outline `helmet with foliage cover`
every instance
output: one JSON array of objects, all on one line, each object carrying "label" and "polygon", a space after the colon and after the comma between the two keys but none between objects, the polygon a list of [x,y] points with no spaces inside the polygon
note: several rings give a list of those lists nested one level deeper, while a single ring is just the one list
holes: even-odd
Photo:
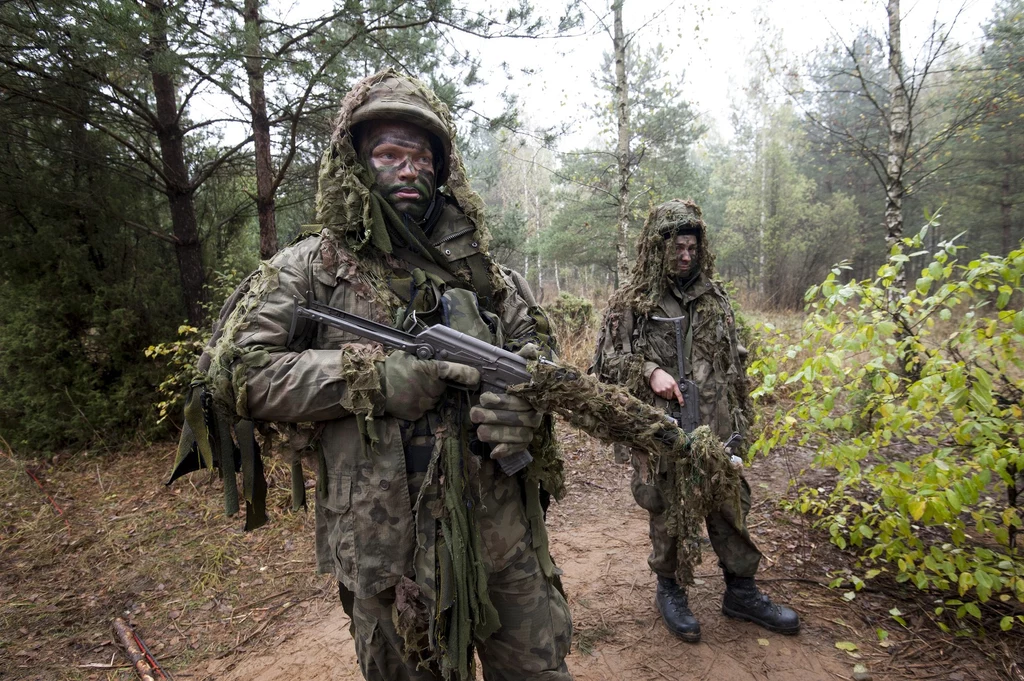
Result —
[{"label": "helmet with foliage cover", "polygon": [[424,129],[435,139],[440,150],[436,171],[438,186],[445,185],[448,194],[476,226],[482,249],[486,248],[489,236],[483,223],[483,202],[470,187],[461,157],[455,142],[456,129],[449,109],[431,90],[418,80],[390,68],[358,81],[344,99],[335,123],[331,144],[322,157],[317,198],[317,220],[347,249],[358,251],[368,243],[387,254],[393,251],[385,222],[374,207],[371,195],[373,176],[359,158],[356,145],[359,126],[373,120],[390,120],[411,123]]},{"label": "helmet with foliage cover", "polygon": [[637,262],[629,282],[615,293],[609,303],[611,309],[629,308],[641,316],[649,314],[658,304],[666,288],[674,276],[667,263],[667,246],[676,235],[683,234],[696,234],[698,244],[698,257],[700,272],[709,279],[713,276],[714,258],[708,247],[707,228],[698,205],[691,200],[674,199],[654,207],[649,214],[637,243]]}]

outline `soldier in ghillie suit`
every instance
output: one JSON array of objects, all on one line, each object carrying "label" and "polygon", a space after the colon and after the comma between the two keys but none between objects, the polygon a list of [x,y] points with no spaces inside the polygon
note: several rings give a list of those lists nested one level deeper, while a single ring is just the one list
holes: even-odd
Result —
[{"label": "soldier in ghillie suit", "polygon": [[[474,392],[480,374],[471,367],[383,349],[334,328],[303,322],[290,329],[296,300],[307,298],[412,332],[442,323],[492,344],[516,351],[550,353],[555,349],[546,320],[521,277],[489,258],[481,201],[470,188],[454,140],[455,128],[447,107],[420,82],[388,70],[360,81],[344,99],[330,146],[322,158],[317,199],[317,229],[264,262],[228,320],[214,351],[211,375],[231,384],[216,387],[214,395],[235,395],[227,410],[276,428],[290,448],[317,460],[316,531],[318,569],[337,578],[364,678],[375,680],[473,679],[473,650],[478,651],[486,680],[519,679],[570,680],[564,659],[570,648],[571,619],[548,548],[541,497],[563,492],[561,461],[554,446],[551,420],[514,395]],[[508,477],[495,460],[529,447],[534,460],[524,472]]]},{"label": "soldier in ghillie suit", "polygon": [[[745,351],[738,343],[733,312],[723,287],[714,279],[713,258],[699,207],[691,201],[673,200],[652,209],[638,241],[637,265],[630,282],[613,295],[606,313],[593,368],[602,380],[626,386],[635,396],[669,412],[672,404],[685,402],[678,385],[677,332],[682,338],[687,378],[696,383],[699,396],[699,421],[725,442],[735,431],[744,436],[751,414],[744,362]],[[655,463],[640,450],[632,449],[632,490],[637,503],[649,512],[652,550],[648,563],[657,576],[656,602],[668,629],[685,641],[697,642],[701,627],[689,608],[686,587],[692,581],[693,567],[700,560],[699,527],[683,527],[677,521],[680,506],[695,502],[686,496],[700,485],[683,486],[682,473],[665,459]],[[746,530],[745,519],[750,506],[750,488],[743,479],[739,505],[724,503],[705,518],[708,534],[725,575],[726,589],[721,610],[728,616],[748,620],[778,633],[793,634],[799,632],[799,618],[792,609],[775,604],[757,588],[754,578],[761,556]],[[653,319],[685,317],[682,328]]]}]

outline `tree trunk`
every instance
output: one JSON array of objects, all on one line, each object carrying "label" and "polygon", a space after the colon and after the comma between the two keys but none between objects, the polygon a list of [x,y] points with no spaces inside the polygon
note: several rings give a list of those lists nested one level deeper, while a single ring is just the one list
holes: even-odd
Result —
[{"label": "tree trunk", "polygon": [[170,61],[164,0],[146,0],[146,8],[152,19],[150,42],[149,66],[152,78],[157,114],[156,130],[161,152],[161,159],[166,180],[165,192],[168,198],[176,253],[189,323],[195,326],[202,324],[204,316],[203,306],[205,295],[201,247],[193,197],[184,152],[184,136],[177,110],[176,89],[172,75],[161,66]]},{"label": "tree trunk", "polygon": [[1012,240],[1012,211],[1013,199],[1011,191],[1011,174],[1013,155],[1011,147],[1007,147],[1006,152],[1006,156],[1009,163],[1004,171],[1001,186],[1000,208],[1001,216],[1002,255],[1007,257],[1014,247]]},{"label": "tree trunk", "polygon": [[630,176],[629,139],[630,135],[628,93],[625,64],[626,43],[623,31],[622,14],[623,0],[617,0],[612,6],[614,16],[613,45],[616,83],[615,87],[618,137],[617,149],[618,177],[618,230],[616,244],[616,286],[622,285],[626,280],[628,273],[627,246],[629,221],[629,184]]},{"label": "tree trunk", "polygon": [[274,175],[271,153],[271,139],[264,82],[264,69],[260,21],[260,0],[245,0],[243,17],[245,29],[245,68],[248,78],[255,151],[256,201],[260,234],[260,257],[265,260],[271,257],[278,251],[278,237],[276,228]]},{"label": "tree trunk", "polygon": [[757,289],[763,300],[765,293],[765,274],[766,270],[765,255],[765,241],[767,214],[768,187],[767,182],[768,171],[767,164],[767,122],[762,127],[759,147],[761,166],[761,183],[760,210],[758,232],[758,244]]},{"label": "tree trunk", "polygon": [[[903,173],[909,146],[910,136],[909,103],[902,75],[902,64],[900,31],[901,27],[899,0],[888,0],[887,8],[889,23],[888,45],[889,51],[888,65],[890,102],[889,119],[889,134],[886,170],[886,206],[885,211],[886,239],[889,249],[903,237],[903,222],[902,205],[905,192]],[[894,283],[899,289],[905,289],[905,279],[900,278]]]},{"label": "tree trunk", "polygon": [[[539,238],[539,233],[543,218],[541,211],[539,192],[534,196],[535,214],[535,230],[534,232],[536,252],[536,264],[538,272],[538,301],[543,302],[544,297],[542,257],[540,249]],[[535,152],[534,158],[537,157]]]}]

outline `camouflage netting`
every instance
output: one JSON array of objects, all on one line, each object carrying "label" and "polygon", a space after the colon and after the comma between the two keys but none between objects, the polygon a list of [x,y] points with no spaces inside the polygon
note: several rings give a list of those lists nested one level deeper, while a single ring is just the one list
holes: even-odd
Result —
[{"label": "camouflage netting", "polygon": [[700,546],[689,538],[698,538],[705,517],[724,502],[736,504],[736,517],[740,517],[740,470],[732,462],[721,443],[706,425],[696,429],[689,437],[666,418],[662,411],[635,398],[623,387],[601,383],[595,378],[549,363],[531,362],[529,368],[534,379],[529,383],[510,387],[509,393],[521,396],[540,410],[560,414],[571,424],[606,443],[624,442],[649,454],[649,464],[653,472],[665,459],[675,474],[677,499],[685,499],[686,503],[672,503],[669,511],[668,526],[671,534],[679,539],[679,567],[677,575],[683,584],[693,584],[693,569],[701,560]]},{"label": "camouflage netting", "polygon": [[638,316],[648,316],[656,307],[674,275],[666,268],[666,232],[672,233],[679,228],[698,228],[699,257],[702,273],[710,279],[713,275],[714,258],[707,247],[707,227],[702,219],[700,209],[693,201],[675,199],[659,205],[651,211],[642,229],[637,245],[637,264],[627,284],[614,293],[609,302],[609,313],[624,309],[632,309]]},{"label": "camouflage netting", "polygon": [[271,360],[270,352],[276,348],[253,347],[244,349],[238,347],[234,341],[236,336],[245,326],[247,317],[261,302],[264,297],[278,287],[278,270],[267,262],[262,262],[258,271],[250,277],[247,288],[240,298],[234,310],[225,320],[219,336],[209,352],[210,364],[202,378],[209,382],[209,388],[216,406],[222,413],[248,418],[246,371],[250,368],[266,366]]},{"label": "camouflage netting", "polygon": [[400,74],[392,67],[358,82],[344,99],[336,121],[331,145],[322,158],[319,174],[319,190],[317,196],[317,219],[336,238],[357,253],[370,242],[381,253],[391,253],[393,248],[383,221],[380,203],[372,200],[371,189],[373,181],[367,168],[359,161],[351,132],[353,114],[367,102],[375,85],[386,84],[401,96],[422,101],[439,120],[448,136],[451,151],[447,163],[447,179],[444,185],[448,193],[476,226],[481,250],[486,250],[491,237],[484,223],[483,203],[479,195],[470,188],[464,165],[455,142],[456,128],[447,106],[431,91],[416,79]]},{"label": "camouflage netting", "polygon": [[740,488],[741,465],[722,464],[731,460],[722,443],[707,426],[700,426],[691,433],[691,443],[689,455],[674,460],[675,497],[686,502],[670,504],[667,512],[666,527],[670,536],[676,537],[677,559],[676,577],[679,584],[690,585],[694,583],[695,567],[701,563],[702,549],[700,542],[701,531],[707,515],[721,507],[724,498],[734,503],[733,517],[741,519]]}]

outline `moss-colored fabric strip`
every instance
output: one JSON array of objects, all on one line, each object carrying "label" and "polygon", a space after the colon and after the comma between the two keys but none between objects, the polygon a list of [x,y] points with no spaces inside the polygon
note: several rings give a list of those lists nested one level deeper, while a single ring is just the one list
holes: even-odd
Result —
[{"label": "moss-colored fabric strip", "polygon": [[224,487],[225,514],[233,517],[239,510],[239,500],[236,473],[234,445],[231,434],[230,425],[227,418],[219,414],[216,419],[216,427],[218,436],[220,467],[220,472]]},{"label": "moss-colored fabric strip", "polygon": [[296,512],[307,508],[306,499],[304,474],[301,461],[296,461],[290,465],[291,481],[292,510]]},{"label": "moss-colored fabric strip", "polygon": [[213,469],[213,452],[211,447],[209,433],[202,404],[203,387],[194,384],[189,388],[186,398],[184,411],[185,423],[179,442],[175,461],[167,484],[186,474],[202,468]]},{"label": "moss-colored fabric strip", "polygon": [[254,423],[249,420],[243,420],[236,423],[235,430],[241,454],[241,465],[243,480],[243,493],[246,503],[246,517],[245,530],[250,531],[267,523],[266,508],[267,486],[264,474],[263,465],[255,438]]}]

